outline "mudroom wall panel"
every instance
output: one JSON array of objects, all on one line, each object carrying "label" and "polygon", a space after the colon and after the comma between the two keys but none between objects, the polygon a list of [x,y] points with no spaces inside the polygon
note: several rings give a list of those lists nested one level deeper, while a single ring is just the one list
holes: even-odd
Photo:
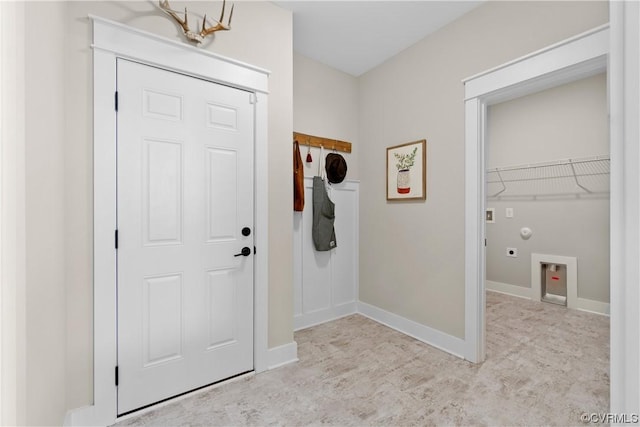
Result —
[{"label": "mudroom wall panel", "polygon": [[[299,219],[298,227],[294,228],[294,252],[302,259],[295,261],[295,266],[300,268],[300,281],[296,281],[294,286],[296,306],[294,316],[298,317],[303,313],[311,313],[328,309],[331,304],[331,299],[328,291],[332,276],[330,267],[331,259],[331,252],[316,252],[311,238],[313,216],[311,199],[313,191],[309,182],[305,182],[305,198],[308,202],[301,216],[296,215],[296,219]],[[300,291],[302,282],[304,285],[304,293]]]},{"label": "mudroom wall panel", "polygon": [[[355,312],[358,298],[358,287],[359,183],[353,180],[358,179],[358,85],[357,78],[294,52],[293,59],[293,115],[294,131],[310,135],[351,142],[352,153],[339,152],[346,160],[348,169],[345,181],[330,186],[328,192],[331,199],[335,204],[335,226],[337,247],[327,252],[316,251],[312,239],[312,177],[318,173],[319,149],[305,147],[305,141],[299,141],[305,176],[305,207],[303,212],[294,212],[293,225],[294,328],[299,329],[330,320],[340,316]],[[312,162],[306,162],[309,151]],[[324,156],[332,150],[325,150]]]},{"label": "mudroom wall panel", "polygon": [[294,217],[294,328],[298,330],[356,312],[356,306],[358,294],[358,217],[359,183],[351,180],[328,186],[329,197],[335,204],[335,228],[337,247],[329,251],[317,251],[314,246],[312,235],[313,211],[312,206],[313,180],[310,176],[305,181],[305,193],[306,203],[303,212],[297,212]]},{"label": "mudroom wall panel", "polygon": [[348,182],[343,185],[333,187],[331,197],[336,206],[336,216],[335,229],[338,246],[332,252],[332,269],[333,273],[332,288],[332,301],[336,306],[353,302],[357,300],[358,268],[357,250],[358,246],[358,190],[359,184],[355,182]]}]

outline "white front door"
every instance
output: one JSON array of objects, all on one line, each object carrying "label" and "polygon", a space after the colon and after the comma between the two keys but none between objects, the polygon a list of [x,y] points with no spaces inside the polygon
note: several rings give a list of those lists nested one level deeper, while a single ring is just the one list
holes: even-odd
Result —
[{"label": "white front door", "polygon": [[253,369],[253,199],[253,169],[254,111],[251,93],[160,69],[124,60],[117,60],[118,107],[117,120],[117,191],[118,409],[120,415],[162,400]]}]

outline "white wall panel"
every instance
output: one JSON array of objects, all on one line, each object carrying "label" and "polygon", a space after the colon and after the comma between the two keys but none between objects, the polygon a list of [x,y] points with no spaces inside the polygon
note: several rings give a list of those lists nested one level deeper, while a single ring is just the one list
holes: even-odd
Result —
[{"label": "white wall panel", "polygon": [[313,192],[309,185],[311,181],[307,181],[305,187],[305,208],[302,215],[303,221],[302,228],[303,232],[302,249],[302,263],[303,267],[302,276],[302,312],[306,314],[329,308],[331,304],[331,297],[330,293],[331,283],[331,270],[330,266],[331,258],[331,251],[319,252],[315,250],[312,235],[313,216],[312,203]]},{"label": "white wall panel", "polygon": [[332,305],[339,305],[357,300],[356,289],[358,264],[357,259],[357,244],[358,220],[356,215],[358,206],[357,189],[351,189],[331,190],[331,197],[336,206],[336,217],[335,228],[338,244],[332,255],[332,263],[333,279],[331,283],[332,289]]},{"label": "white wall panel", "polygon": [[294,239],[293,243],[294,253],[294,324],[296,329],[304,328],[355,312],[358,290],[358,205],[359,183],[352,181],[331,185],[328,191],[330,197],[336,206],[336,218],[334,226],[336,233],[337,248],[327,251],[316,251],[312,240],[313,203],[312,178],[308,177],[305,181],[305,207],[303,212],[294,214]]},{"label": "white wall panel", "polygon": [[294,317],[296,318],[302,314],[302,274],[303,274],[301,253],[302,255],[302,239],[303,233],[301,229],[303,216],[302,212],[294,212],[293,223],[294,221],[293,242],[293,252],[294,256],[293,269],[294,297]]}]

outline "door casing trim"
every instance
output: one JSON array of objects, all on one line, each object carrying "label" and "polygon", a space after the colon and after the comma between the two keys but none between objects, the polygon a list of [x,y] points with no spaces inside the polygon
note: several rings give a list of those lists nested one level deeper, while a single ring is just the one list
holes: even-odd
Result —
[{"label": "door casing trim", "polygon": [[[609,24],[596,28],[508,63],[463,80],[465,87],[465,344],[465,359],[479,364],[485,360],[485,281],[486,277],[485,254],[485,226],[484,215],[486,202],[485,187],[485,149],[487,109],[490,105],[544,90],[606,71],[609,48]],[[611,182],[611,208],[614,213],[620,206],[616,203],[622,190]],[[612,170],[619,166],[612,140],[611,160]],[[614,244],[619,237],[612,232],[612,257]],[[613,279],[610,286],[616,286]],[[612,224],[616,215],[612,215]],[[612,269],[612,279],[615,273]]]},{"label": "door casing trim", "polygon": [[94,220],[94,271],[93,275],[94,295],[94,404],[71,412],[66,419],[72,425],[111,425],[117,420],[117,390],[114,379],[117,356],[116,313],[116,251],[114,245],[114,233],[117,227],[116,196],[116,115],[114,101],[116,89],[116,59],[123,58],[255,93],[254,168],[255,215],[254,298],[254,372],[261,372],[268,369],[268,159],[267,107],[269,71],[109,20],[90,15],[93,29],[93,114]]},{"label": "door casing trim", "polygon": [[483,217],[485,204],[484,172],[485,158],[486,112],[488,105],[579,79],[599,71],[607,71],[610,124],[611,187],[611,261],[610,284],[611,289],[610,364],[610,413],[638,414],[640,390],[638,359],[640,338],[638,331],[638,279],[640,275],[637,258],[640,251],[638,211],[639,202],[638,139],[640,126],[637,119],[639,101],[638,80],[640,17],[640,6],[635,2],[620,1],[610,3],[610,23],[465,80],[465,232],[465,325],[466,359],[478,363],[485,359],[485,330],[484,293],[485,265],[484,244],[485,230]]}]

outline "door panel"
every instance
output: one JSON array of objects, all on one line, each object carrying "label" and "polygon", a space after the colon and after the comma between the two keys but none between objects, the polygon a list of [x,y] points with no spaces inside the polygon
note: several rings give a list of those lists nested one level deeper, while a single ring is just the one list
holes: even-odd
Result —
[{"label": "door panel", "polygon": [[208,126],[213,127],[218,127],[222,129],[233,130],[237,129],[237,110],[228,106],[219,105],[210,103],[208,106]]},{"label": "door panel", "polygon": [[182,331],[183,327],[182,298],[182,274],[174,274],[165,276],[145,278],[143,288],[143,324],[142,328],[143,342],[143,366],[148,367],[163,362],[182,357]]},{"label": "door panel", "polygon": [[209,336],[208,349],[212,349],[220,346],[232,344],[237,341],[237,328],[232,312],[237,306],[237,294],[236,292],[237,284],[232,270],[226,269],[208,272],[208,282],[207,284],[209,296],[208,315],[209,313]]},{"label": "door panel", "polygon": [[147,117],[154,118],[161,120],[169,120],[182,121],[183,97],[177,94],[164,93],[157,90],[143,89],[143,115]]},{"label": "door panel", "polygon": [[145,245],[170,244],[182,244],[182,216],[183,206],[182,187],[183,177],[182,144],[178,142],[146,139],[142,142],[144,151],[143,160],[143,187],[142,191],[143,205],[143,231],[145,238]]},{"label": "door panel", "polygon": [[[119,370],[118,413],[122,414],[167,398],[253,369],[253,231],[248,237],[241,234],[242,227],[253,227],[253,138],[254,112],[249,93],[171,72],[118,59],[118,172],[118,364]],[[233,257],[244,247],[251,248],[249,256]]]},{"label": "door panel", "polygon": [[[235,173],[237,169],[237,151],[207,147],[206,153],[207,195],[207,212],[208,242],[223,241],[232,241],[236,239],[239,232],[237,220],[238,216],[237,210],[238,206],[238,182]],[[226,210],[220,210],[217,206],[225,206]],[[225,185],[218,185],[222,181]]]}]

